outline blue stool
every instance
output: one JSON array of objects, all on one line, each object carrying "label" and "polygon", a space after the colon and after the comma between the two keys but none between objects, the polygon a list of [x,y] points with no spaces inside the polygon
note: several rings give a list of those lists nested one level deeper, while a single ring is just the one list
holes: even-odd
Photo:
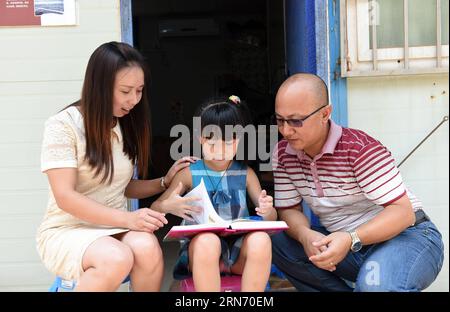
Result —
[{"label": "blue stool", "polygon": [[281,279],[287,279],[285,275],[282,271],[277,268],[275,264],[272,264],[271,269],[271,275],[274,275],[280,278]]},{"label": "blue stool", "polygon": [[73,290],[76,284],[75,281],[71,280],[63,280],[61,277],[57,276],[54,281],[50,288],[49,287],[49,292],[58,292],[59,289],[70,290],[70,291]]},{"label": "blue stool", "polygon": [[[58,276],[57,276],[54,281],[50,288],[49,287],[49,292],[57,292],[61,289],[68,291],[72,291],[75,287],[76,285],[76,281],[74,280],[65,280]],[[123,284],[129,282],[130,282],[130,278],[128,275],[125,280],[121,283]]]}]

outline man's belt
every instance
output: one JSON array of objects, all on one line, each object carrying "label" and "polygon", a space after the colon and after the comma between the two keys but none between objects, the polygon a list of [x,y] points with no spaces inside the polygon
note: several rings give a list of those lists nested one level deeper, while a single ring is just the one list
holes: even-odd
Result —
[{"label": "man's belt", "polygon": [[430,219],[428,215],[421,209],[420,209],[415,212],[415,218],[416,220],[413,226],[419,225],[419,224],[424,222],[426,221],[430,221]]}]

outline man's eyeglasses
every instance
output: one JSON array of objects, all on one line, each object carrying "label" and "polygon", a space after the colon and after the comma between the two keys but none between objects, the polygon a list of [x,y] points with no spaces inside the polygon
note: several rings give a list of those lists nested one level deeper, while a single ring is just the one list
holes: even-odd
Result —
[{"label": "man's eyeglasses", "polygon": [[276,123],[278,127],[282,127],[283,126],[285,122],[290,126],[293,127],[298,128],[303,126],[304,121],[313,115],[318,112],[323,108],[329,105],[327,104],[320,107],[305,117],[300,119],[284,119],[274,115],[273,118],[274,124],[276,121]]}]

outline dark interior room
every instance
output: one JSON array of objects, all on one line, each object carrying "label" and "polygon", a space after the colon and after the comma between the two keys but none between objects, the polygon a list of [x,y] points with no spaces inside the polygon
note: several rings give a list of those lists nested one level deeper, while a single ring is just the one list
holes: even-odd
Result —
[{"label": "dark interior room", "polygon": [[[133,15],[133,36],[134,44],[145,56],[151,72],[151,84],[149,91],[152,119],[152,160],[150,176],[156,178],[165,174],[174,161],[170,156],[170,145],[176,138],[170,138],[170,129],[177,124],[184,124],[191,128],[193,115],[200,104],[209,97],[220,95],[237,95],[248,103],[254,125],[269,125],[274,108],[274,99],[276,91],[285,77],[285,41],[283,1],[241,0],[197,0],[193,1],[175,0],[160,0],[154,1],[134,0],[132,9]],[[272,193],[272,177],[270,172],[257,172],[257,160],[250,163],[259,176],[263,188]],[[139,207],[148,207],[157,197],[140,200]],[[177,224],[182,220],[177,217],[169,216],[169,224]],[[164,236],[167,230],[157,233],[160,239]]]}]

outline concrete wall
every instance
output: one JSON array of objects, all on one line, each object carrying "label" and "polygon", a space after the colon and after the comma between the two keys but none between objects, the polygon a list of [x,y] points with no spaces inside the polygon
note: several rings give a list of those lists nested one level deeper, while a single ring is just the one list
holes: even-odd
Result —
[{"label": "concrete wall", "polygon": [[59,27],[0,27],[0,194],[0,291],[46,291],[50,285],[53,278],[42,265],[36,251],[35,236],[36,230],[45,211],[48,193],[46,176],[40,172],[40,150],[44,121],[49,117],[79,98],[88,58],[96,47],[105,42],[120,39],[120,8],[119,1],[89,0],[79,0],[78,25]]},{"label": "concrete wall", "polygon": [[[348,79],[348,100],[349,122],[350,127],[362,129],[385,144],[391,151],[399,164],[409,153],[449,112],[449,91],[447,75],[424,76],[386,77],[372,78],[356,78]],[[448,259],[449,237],[449,126],[448,121],[424,143],[400,168],[404,181],[410,188],[423,202],[425,209],[442,233],[445,246],[445,261],[441,272],[437,279],[428,290],[435,291],[449,291],[449,263]]]}]

